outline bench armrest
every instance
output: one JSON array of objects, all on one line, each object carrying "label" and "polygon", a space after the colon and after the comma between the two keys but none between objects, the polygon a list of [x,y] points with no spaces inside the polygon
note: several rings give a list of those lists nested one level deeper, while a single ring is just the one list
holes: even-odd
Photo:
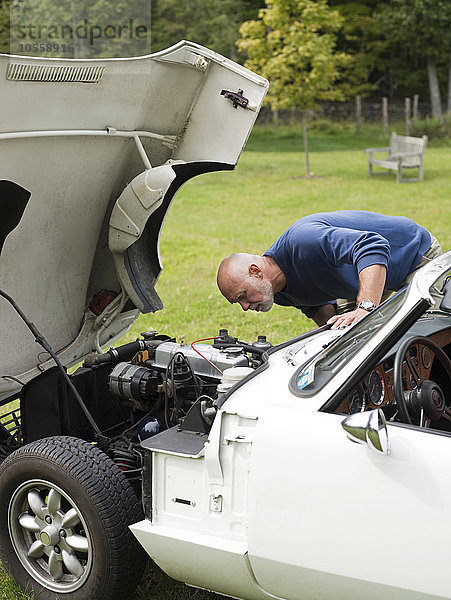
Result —
[{"label": "bench armrest", "polygon": [[384,147],[380,148],[371,148],[365,149],[365,153],[370,154],[372,154],[376,152],[388,152],[390,148],[391,147]]}]

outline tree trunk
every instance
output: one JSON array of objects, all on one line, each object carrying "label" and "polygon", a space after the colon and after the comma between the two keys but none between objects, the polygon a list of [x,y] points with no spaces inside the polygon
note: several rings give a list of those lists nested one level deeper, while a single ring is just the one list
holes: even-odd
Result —
[{"label": "tree trunk", "polygon": [[440,94],[436,65],[434,57],[427,57],[427,63],[428,75],[430,92],[431,106],[432,117],[442,119],[443,117]]},{"label": "tree trunk", "polygon": [[307,126],[307,111],[305,111],[304,110],[302,119],[303,123],[303,129],[304,149],[306,161],[306,171],[307,177],[311,177],[312,173],[310,172],[309,161],[308,135]]},{"label": "tree trunk", "polygon": [[449,56],[448,77],[448,88],[447,107],[447,113],[451,115],[451,52]]}]

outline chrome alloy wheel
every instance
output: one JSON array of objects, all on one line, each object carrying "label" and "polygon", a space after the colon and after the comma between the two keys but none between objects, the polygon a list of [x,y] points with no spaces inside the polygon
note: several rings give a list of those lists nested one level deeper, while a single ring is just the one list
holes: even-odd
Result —
[{"label": "chrome alloy wheel", "polygon": [[62,593],[72,592],[80,588],[89,576],[92,565],[92,545],[88,529],[81,513],[75,502],[57,485],[41,479],[34,479],[26,482],[17,488],[11,498],[8,511],[8,524],[11,541],[19,560],[31,576],[45,587],[54,591]]}]

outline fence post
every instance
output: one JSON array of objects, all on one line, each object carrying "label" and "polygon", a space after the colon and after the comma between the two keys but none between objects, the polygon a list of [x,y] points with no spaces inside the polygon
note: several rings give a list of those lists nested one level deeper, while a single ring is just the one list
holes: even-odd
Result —
[{"label": "fence post", "polygon": [[361,122],[361,97],[360,95],[356,95],[355,103],[356,103],[355,107],[356,109],[356,132],[358,133],[360,132]]},{"label": "fence post", "polygon": [[410,133],[410,126],[411,106],[411,102],[410,98],[405,98],[404,110],[405,116],[405,134],[407,137]]},{"label": "fence post", "polygon": [[413,98],[413,117],[414,121],[417,121],[419,117],[419,95],[417,94],[415,94]]},{"label": "fence post", "polygon": [[382,130],[383,134],[387,134],[388,130],[388,98],[383,96],[382,101]]}]

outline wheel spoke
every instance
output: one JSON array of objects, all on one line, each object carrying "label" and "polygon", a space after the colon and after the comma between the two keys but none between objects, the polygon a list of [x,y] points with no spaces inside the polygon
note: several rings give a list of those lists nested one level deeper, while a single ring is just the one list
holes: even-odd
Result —
[{"label": "wheel spoke", "polygon": [[35,532],[36,533],[40,531],[41,529],[40,525],[36,522],[35,518],[27,513],[22,513],[19,517],[19,523],[21,527],[29,531]]},{"label": "wheel spoke", "polygon": [[406,355],[406,363],[411,374],[415,381],[416,386],[419,390],[422,380],[414,362],[410,356]]},{"label": "wheel spoke", "polygon": [[70,554],[66,551],[62,549],[62,556],[63,562],[67,569],[74,575],[78,578],[83,575],[84,569],[78,558],[74,554]]},{"label": "wheel spoke", "polygon": [[47,505],[50,515],[55,516],[61,505],[61,496],[59,492],[52,488],[49,492],[47,499]]},{"label": "wheel spoke", "polygon": [[30,547],[28,551],[28,557],[32,558],[37,559],[42,557],[44,553],[45,547],[41,540],[36,540]]},{"label": "wheel spoke", "polygon": [[48,562],[50,576],[51,575],[54,580],[60,580],[63,576],[63,570],[61,556],[54,551],[51,551],[49,558],[49,564]]},{"label": "wheel spoke", "polygon": [[77,535],[71,535],[66,538],[66,543],[74,550],[82,552],[87,553],[89,548],[87,538],[83,536]]},{"label": "wheel spoke", "polygon": [[39,493],[35,490],[31,490],[27,496],[28,503],[30,507],[37,517],[44,519],[44,514],[43,510],[45,506],[43,501]]},{"label": "wheel spoke", "polygon": [[71,508],[65,515],[63,518],[61,526],[64,528],[72,528],[79,524],[80,523],[80,519],[77,511],[73,508]]}]

